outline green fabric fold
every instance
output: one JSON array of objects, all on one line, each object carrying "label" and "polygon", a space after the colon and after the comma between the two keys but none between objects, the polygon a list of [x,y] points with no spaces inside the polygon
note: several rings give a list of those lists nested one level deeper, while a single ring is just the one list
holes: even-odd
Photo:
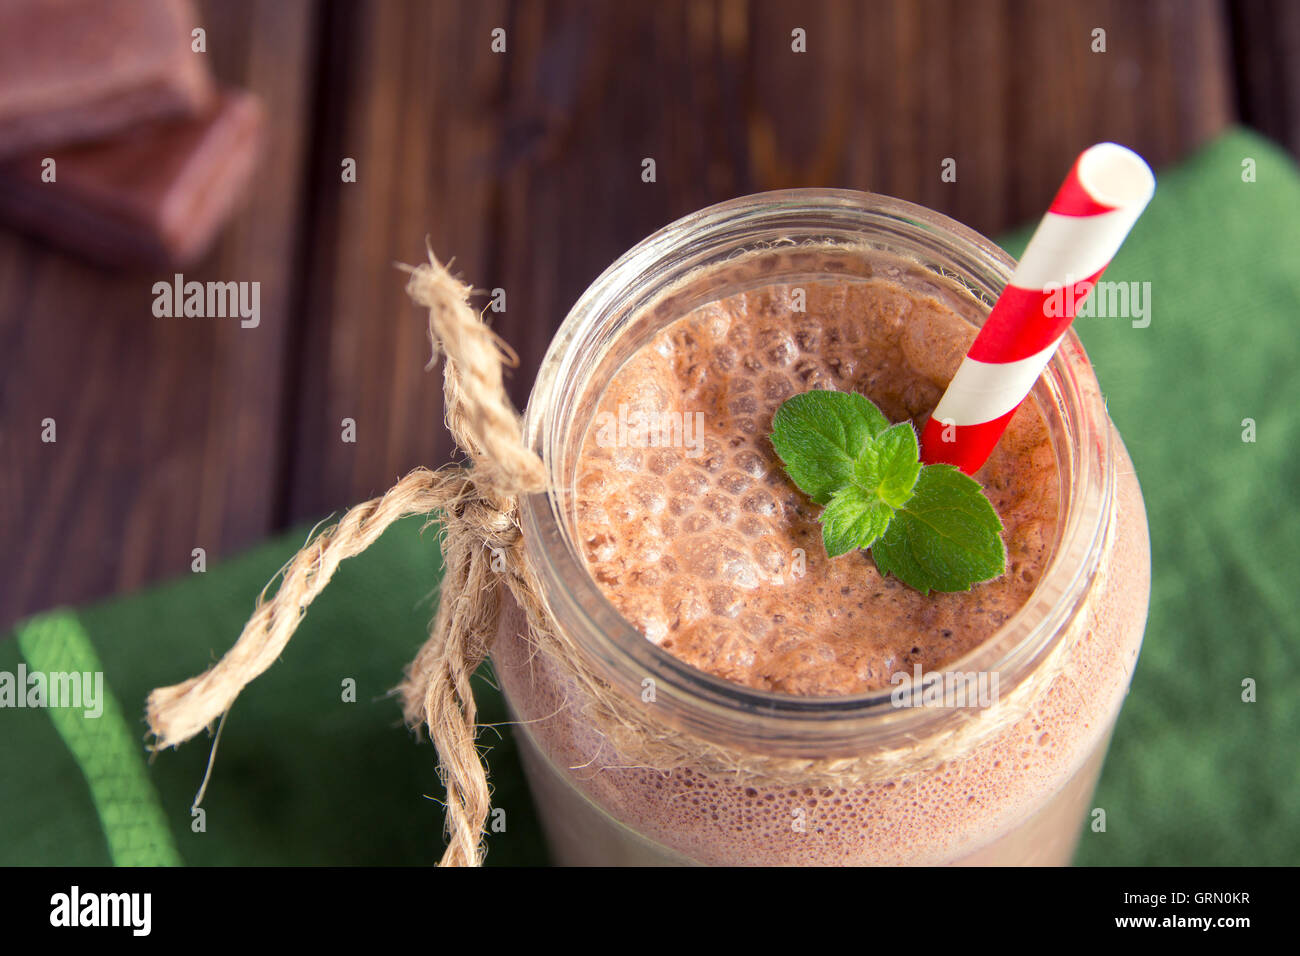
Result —
[{"label": "green fabric fold", "polygon": [[137,734],[129,733],[118,701],[103,680],[103,669],[93,646],[72,612],[60,611],[32,618],[17,631],[17,642],[33,678],[45,677],[44,682],[18,681],[18,692],[28,691],[29,697],[45,706],[54,727],[82,771],[101,824],[113,864],[120,866],[177,866],[180,860],[147,771]]}]

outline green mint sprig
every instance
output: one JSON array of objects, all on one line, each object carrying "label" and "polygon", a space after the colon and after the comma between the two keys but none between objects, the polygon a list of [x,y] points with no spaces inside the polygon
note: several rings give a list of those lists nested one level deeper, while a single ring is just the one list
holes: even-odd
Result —
[{"label": "green mint sprig", "polygon": [[892,425],[872,402],[858,393],[817,390],[796,395],[785,401],[774,416],[772,442],[791,480],[814,502],[825,506],[820,517],[826,554],[833,558],[856,549],[870,549],[880,574],[891,574],[922,593],[966,591],[974,584],[994,579],[1005,572],[1006,550],[1000,535],[1004,525],[978,483],[952,465],[921,465],[916,433],[909,421]]}]

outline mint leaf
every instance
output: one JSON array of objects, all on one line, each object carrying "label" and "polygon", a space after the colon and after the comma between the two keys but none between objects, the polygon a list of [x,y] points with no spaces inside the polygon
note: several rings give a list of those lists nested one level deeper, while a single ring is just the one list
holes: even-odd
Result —
[{"label": "mint leaf", "polygon": [[886,530],[895,513],[889,505],[864,493],[859,487],[849,485],[836,492],[820,517],[823,528],[823,541],[828,556],[832,558],[856,549],[867,548]]},{"label": "mint leaf", "polygon": [[863,448],[854,464],[853,483],[893,508],[898,508],[908,501],[921,471],[919,460],[919,447],[916,434],[910,422],[903,422],[888,428]]},{"label": "mint leaf", "polygon": [[1005,570],[1006,549],[1000,536],[1003,524],[977,482],[952,465],[930,465],[922,468],[910,499],[897,510],[884,534],[872,546],[872,556],[881,574],[892,574],[923,593],[966,591],[974,584],[1000,576]]},{"label": "mint leaf", "polygon": [[771,440],[791,479],[814,503],[827,504],[836,490],[851,482],[853,477],[855,461],[869,441],[888,427],[888,421],[875,405],[859,393],[815,390],[794,396],[783,403],[774,416]]},{"label": "mint leaf", "polygon": [[818,390],[797,395],[784,402],[774,416],[772,442],[790,477],[811,500],[825,506],[820,517],[826,553],[831,559],[855,549],[869,549],[881,575],[891,574],[922,593],[961,591],[1005,573],[1006,554],[1000,519],[978,483],[951,465],[921,466],[916,432],[909,421],[891,426],[876,406],[860,394]]}]

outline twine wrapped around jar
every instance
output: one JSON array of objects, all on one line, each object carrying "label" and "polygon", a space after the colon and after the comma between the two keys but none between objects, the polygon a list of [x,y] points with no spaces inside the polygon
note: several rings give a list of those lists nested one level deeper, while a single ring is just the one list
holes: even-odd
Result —
[{"label": "twine wrapped around jar", "polygon": [[[502,367],[517,365],[517,356],[467,304],[472,289],[453,276],[429,251],[429,263],[406,269],[410,298],[429,310],[430,366],[443,354],[446,424],[470,464],[412,471],[381,496],[351,508],[337,523],[314,536],[279,572],[280,585],[271,597],[269,583],[233,648],[204,674],[150,693],[146,715],[156,748],[176,747],[209,726],[229,709],[241,690],[279,657],[312,601],[322,592],[343,560],[363,552],[397,519],[423,514],[440,526],[444,572],[431,635],[407,669],[400,690],[409,727],[424,726],[437,749],[446,796],[447,846],[440,865],[481,865],[490,799],[486,770],[476,745],[477,719],[470,678],[486,656],[498,628],[503,581],[528,620],[528,640],[568,676],[575,705],[624,757],[661,772],[688,765],[694,772],[724,776],[733,783],[756,779],[777,786],[861,785],[930,770],[981,745],[1021,718],[1066,666],[1073,641],[1057,641],[1046,660],[987,709],[961,711],[949,730],[868,753],[829,758],[799,759],[754,753],[706,739],[666,723],[636,696],[621,693],[590,667],[582,650],[554,623],[525,553],[518,517],[519,497],[548,489],[543,461],[523,443],[519,416],[504,393]],[[492,569],[493,555],[505,554],[504,572]],[[1079,607],[1073,620],[1088,620],[1088,608]],[[1088,600],[1105,588],[1091,587]]]}]

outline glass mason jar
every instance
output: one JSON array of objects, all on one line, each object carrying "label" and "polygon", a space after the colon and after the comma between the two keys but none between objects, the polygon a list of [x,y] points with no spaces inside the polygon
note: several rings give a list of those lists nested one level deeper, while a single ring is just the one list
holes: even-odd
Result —
[{"label": "glass mason jar", "polygon": [[[666,771],[647,768],[584,715],[584,691],[568,672],[530,644],[521,612],[507,593],[491,657],[512,714],[533,796],[557,864],[1066,864],[1071,859],[1141,644],[1149,596],[1149,542],[1141,491],[1123,443],[1108,417],[1087,355],[1071,331],[1030,395],[1047,421],[1061,478],[1061,507],[1052,559],[1028,601],[988,640],[951,666],[952,671],[997,673],[1001,698],[1015,698],[1018,708],[995,732],[899,777],[802,787],[722,776],[688,764]],[[698,671],[649,642],[603,596],[576,546],[573,492],[579,453],[602,391],[622,362],[661,328],[699,306],[756,285],[852,277],[862,264],[882,256],[903,265],[904,283],[945,299],[978,326],[1014,270],[1014,261],[986,238],[942,215],[899,200],[854,191],[807,189],[747,196],[693,213],[640,242],[601,275],[574,306],[549,347],[525,413],[525,440],[544,458],[553,491],[520,502],[524,546],[549,613],[593,671],[630,706],[650,706],[663,724],[710,745],[774,757],[816,760],[860,757],[941,740],[963,716],[950,709],[894,706],[889,689],[854,697],[807,698],[749,688]],[[643,703],[646,686],[654,686],[653,704]]]}]

